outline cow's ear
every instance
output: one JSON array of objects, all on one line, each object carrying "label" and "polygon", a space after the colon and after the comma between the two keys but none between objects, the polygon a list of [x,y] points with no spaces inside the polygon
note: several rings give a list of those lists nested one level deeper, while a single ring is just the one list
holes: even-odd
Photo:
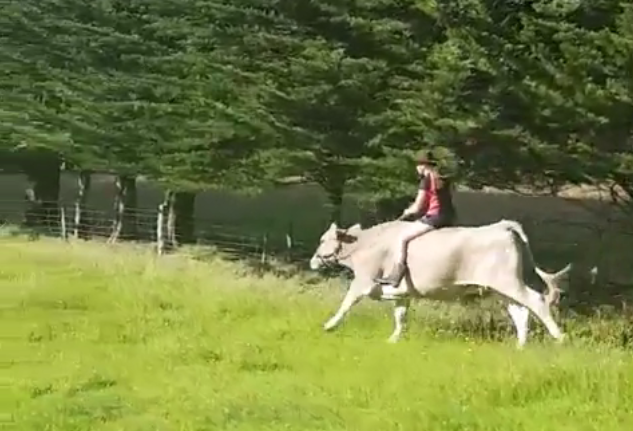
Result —
[{"label": "cow's ear", "polygon": [[350,229],[344,230],[346,229],[338,229],[337,232],[337,240],[342,242],[345,243],[353,243],[357,241],[358,239],[358,234],[360,231],[359,229],[355,234],[353,230],[350,234]]},{"label": "cow's ear", "polygon": [[334,222],[332,222],[328,230],[331,232],[336,232],[338,229],[338,227],[336,223]]},{"label": "cow's ear", "polygon": [[354,225],[347,229],[346,233],[349,235],[354,236],[358,236],[362,231],[362,227],[360,223],[358,223]]}]

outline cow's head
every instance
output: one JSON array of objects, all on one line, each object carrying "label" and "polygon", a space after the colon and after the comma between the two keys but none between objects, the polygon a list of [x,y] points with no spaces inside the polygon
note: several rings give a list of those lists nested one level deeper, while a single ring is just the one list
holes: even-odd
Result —
[{"label": "cow's head", "polygon": [[345,257],[345,246],[356,241],[362,229],[361,225],[357,224],[347,229],[341,229],[333,222],[320,239],[319,244],[314,254],[310,260],[310,269],[317,270],[325,266],[338,264],[341,258]]}]

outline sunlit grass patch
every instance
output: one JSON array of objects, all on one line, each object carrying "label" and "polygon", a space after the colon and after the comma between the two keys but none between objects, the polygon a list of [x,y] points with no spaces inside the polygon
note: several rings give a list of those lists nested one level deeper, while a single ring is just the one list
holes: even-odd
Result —
[{"label": "sunlit grass patch", "polygon": [[158,258],[145,248],[84,243],[76,244],[3,238],[0,250],[0,385],[0,417],[16,430],[376,430],[497,430],[629,430],[633,419],[633,360],[629,352],[588,338],[557,346],[545,337],[542,341],[531,339],[525,351],[516,351],[511,333],[497,341],[473,334],[437,331],[476,320],[473,316],[489,312],[479,308],[420,303],[415,306],[408,336],[396,346],[385,343],[391,327],[390,304],[366,303],[353,310],[338,332],[325,334],[320,326],[337,308],[343,286],[336,280],[304,290],[301,279],[279,279],[269,275],[254,278],[236,264],[221,261],[199,262],[178,255]]}]

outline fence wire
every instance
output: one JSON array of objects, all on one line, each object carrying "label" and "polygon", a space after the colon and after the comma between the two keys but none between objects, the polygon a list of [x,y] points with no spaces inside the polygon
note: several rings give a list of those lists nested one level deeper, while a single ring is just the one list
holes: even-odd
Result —
[{"label": "fence wire", "polygon": [[[627,260],[630,255],[631,233],[630,227],[612,224],[608,220],[601,224],[581,222],[568,219],[542,219],[518,218],[526,231],[537,258],[559,265],[574,259],[585,258],[595,264],[616,268],[620,273],[624,269],[633,268]],[[305,260],[311,255],[321,232],[311,232],[311,241],[296,241],[291,226],[287,231],[273,230],[266,231],[258,230],[258,234],[245,234],[254,231],[253,226],[218,224],[201,217],[193,217],[194,230],[189,243],[215,247],[223,252],[260,259],[278,257],[290,260]],[[21,201],[0,202],[0,224],[20,226],[41,234],[62,237],[80,237],[86,239],[111,238],[115,229],[115,210],[106,211],[82,208],[80,225],[77,224],[76,209],[71,205],[61,206],[57,203],[39,204],[35,215]],[[126,225],[118,239],[151,242],[158,241],[159,209],[137,209],[127,210],[125,218]],[[175,237],[177,243],[182,243],[183,238]]]},{"label": "fence wire", "polygon": [[[38,234],[66,238],[78,237],[84,239],[107,239],[112,237],[115,230],[116,223],[114,211],[101,211],[85,208],[81,212],[80,224],[76,223],[75,207],[52,205],[38,209],[37,214],[30,216],[35,220],[29,220],[28,210],[24,210],[21,202],[0,203],[0,225],[15,226]],[[261,258],[274,257],[283,257],[289,259],[302,259],[312,255],[307,243],[293,239],[292,232],[265,231],[257,235],[240,233],[247,229],[243,226],[218,224],[199,217],[193,217],[194,230],[190,244],[211,246],[225,253]],[[159,210],[137,209],[126,210],[123,230],[117,240],[130,240],[156,243],[158,236]],[[175,240],[182,244],[188,242],[176,236]]]}]

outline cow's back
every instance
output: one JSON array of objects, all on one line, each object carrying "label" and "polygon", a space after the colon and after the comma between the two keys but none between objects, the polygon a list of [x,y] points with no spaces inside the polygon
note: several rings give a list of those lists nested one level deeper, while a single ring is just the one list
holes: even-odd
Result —
[{"label": "cow's back", "polygon": [[417,290],[423,293],[433,290],[440,286],[445,287],[455,283],[459,284],[472,282],[480,271],[493,270],[498,265],[515,265],[514,259],[519,259],[512,232],[508,230],[495,225],[486,225],[475,227],[448,227],[429,232],[417,238],[410,242],[408,252],[408,264],[412,280]]}]

